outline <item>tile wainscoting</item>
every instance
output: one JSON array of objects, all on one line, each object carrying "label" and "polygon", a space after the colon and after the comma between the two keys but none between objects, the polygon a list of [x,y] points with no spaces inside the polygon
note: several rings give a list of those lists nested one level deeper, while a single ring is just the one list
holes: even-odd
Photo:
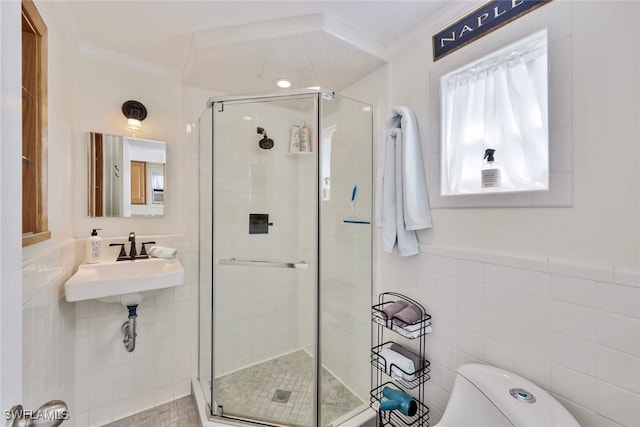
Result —
[{"label": "tile wainscoting", "polygon": [[463,363],[474,362],[489,363],[517,373],[533,381],[550,392],[586,427],[619,426],[635,426],[640,422],[640,271],[613,267],[588,266],[547,258],[527,258],[510,255],[422,244],[419,256],[402,259],[395,254],[378,253],[378,291],[398,291],[415,298],[427,308],[433,317],[433,334],[428,336],[427,354],[432,364],[432,379],[427,384],[427,398],[432,411],[431,424],[438,422],[446,405],[454,382],[457,367]]},{"label": "tile wainscoting", "polygon": [[[433,316],[434,332],[428,337],[427,354],[432,363],[432,379],[427,384],[427,396],[432,412],[431,423],[437,422],[446,404],[454,382],[456,367],[465,362],[485,362],[510,370],[530,379],[549,391],[586,427],[634,426],[640,419],[640,271],[613,267],[583,266],[555,259],[522,257],[462,249],[422,245],[420,255],[406,259],[386,254],[378,254],[378,292],[391,290],[406,293],[426,306]],[[82,245],[73,240],[30,255],[26,250],[23,265],[23,405],[34,409],[47,400],[61,398],[69,403],[77,425],[93,425],[117,419],[188,393],[196,348],[197,271],[187,260],[190,284],[168,295],[156,297],[153,310],[141,312],[140,351],[131,356],[122,349],[117,330],[125,317],[116,305],[86,302],[75,307],[64,300],[63,286],[82,256]],[[192,330],[185,347],[170,345],[181,337],[180,330]],[[111,379],[106,392],[96,386],[103,377]],[[138,401],[121,407],[136,390],[140,392]],[[133,374],[115,384],[118,375]],[[190,315],[180,308],[193,307]],[[117,386],[128,386],[126,395]]]},{"label": "tile wainscoting", "polygon": [[[164,290],[157,295],[144,300],[139,308],[137,349],[132,353],[127,353],[123,347],[120,326],[127,318],[127,311],[120,304],[91,301],[68,303],[64,296],[64,282],[75,273],[77,265],[84,260],[85,239],[72,239],[56,246],[47,242],[37,248],[27,248],[23,255],[23,404],[26,409],[35,409],[47,400],[62,399],[68,404],[71,418],[64,425],[81,427],[102,425],[190,394],[190,382],[196,371],[197,339],[197,252],[190,250],[194,244],[180,235],[151,236],[161,244],[178,248],[180,259],[185,269],[185,284],[181,287]],[[104,259],[111,259],[117,255],[107,244],[121,239],[103,238]]]},{"label": "tile wainscoting", "polygon": [[[75,413],[77,426],[97,426],[118,420],[188,395],[197,364],[198,294],[197,284],[198,276],[197,252],[193,248],[193,243],[181,235],[143,236],[156,241],[158,245],[177,248],[180,260],[185,270],[185,285],[162,290],[155,295],[144,298],[138,308],[136,349],[131,353],[126,352],[122,343],[121,325],[128,317],[127,309],[117,303],[105,303],[94,300],[75,302],[76,329],[75,334]],[[122,242],[122,239],[103,238],[103,247],[111,242]],[[118,250],[106,254],[107,258],[115,259]],[[81,253],[85,241],[78,240],[78,249]]]},{"label": "tile wainscoting", "polygon": [[22,376],[23,404],[24,408],[34,410],[47,401],[55,399],[61,399],[70,404],[74,394],[73,383],[74,374],[75,330],[75,313],[73,304],[67,303],[64,297],[64,283],[75,272],[76,260],[75,240],[70,240],[59,245],[53,245],[47,242],[23,250],[22,281],[23,289]]}]

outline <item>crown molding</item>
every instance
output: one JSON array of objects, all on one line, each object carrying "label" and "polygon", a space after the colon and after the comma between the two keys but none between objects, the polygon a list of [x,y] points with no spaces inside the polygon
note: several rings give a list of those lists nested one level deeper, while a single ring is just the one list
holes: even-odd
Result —
[{"label": "crown molding", "polygon": [[81,44],[78,50],[78,55],[126,67],[135,69],[170,79],[182,81],[181,73],[159,65],[155,63],[135,58],[122,54],[107,50],[97,48],[87,44]]},{"label": "crown molding", "polygon": [[486,0],[464,0],[466,1],[442,2],[441,8],[431,17],[409,30],[402,36],[388,45],[387,58],[391,59],[426,39],[430,39],[433,34],[450,24],[456,20],[486,3]]}]

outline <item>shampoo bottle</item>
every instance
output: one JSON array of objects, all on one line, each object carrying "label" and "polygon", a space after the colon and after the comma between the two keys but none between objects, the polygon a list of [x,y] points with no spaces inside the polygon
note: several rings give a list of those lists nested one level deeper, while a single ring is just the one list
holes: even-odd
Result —
[{"label": "shampoo bottle", "polygon": [[311,146],[310,131],[305,122],[302,122],[302,126],[300,129],[300,151],[303,152],[310,152],[311,150]]},{"label": "shampoo bottle", "polygon": [[484,160],[482,167],[481,174],[481,188],[497,188],[501,187],[501,173],[499,163],[495,161],[494,154],[496,150],[494,149],[485,149]]},{"label": "shampoo bottle", "polygon": [[93,229],[91,235],[87,240],[86,253],[85,261],[88,263],[99,263],[101,260],[101,247],[102,241],[101,237],[97,235],[97,231],[102,229]]},{"label": "shampoo bottle", "polygon": [[289,152],[293,153],[296,152],[300,152],[300,127],[297,125],[293,125],[291,129]]}]

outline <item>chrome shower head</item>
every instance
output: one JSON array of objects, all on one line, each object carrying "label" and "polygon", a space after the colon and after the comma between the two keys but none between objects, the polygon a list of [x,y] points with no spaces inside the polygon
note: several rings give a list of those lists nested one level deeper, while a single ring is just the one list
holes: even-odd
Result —
[{"label": "chrome shower head", "polygon": [[259,144],[260,148],[265,149],[270,149],[274,147],[274,141],[268,137],[265,130],[261,127],[257,127],[257,133],[263,135],[263,137],[259,142]]}]

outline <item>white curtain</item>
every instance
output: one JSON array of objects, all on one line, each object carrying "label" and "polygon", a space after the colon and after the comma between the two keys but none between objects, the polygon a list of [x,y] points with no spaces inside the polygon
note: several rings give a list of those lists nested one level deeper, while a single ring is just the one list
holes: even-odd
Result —
[{"label": "white curtain", "polygon": [[500,165],[502,184],[500,191],[516,191],[542,189],[548,188],[548,153],[547,48],[545,31],[543,38],[539,34],[534,40],[528,39],[524,44],[484,59],[463,70],[442,77],[443,124],[443,184],[443,194],[482,193],[480,185],[481,169],[484,153],[487,148],[495,149],[495,159]]}]

